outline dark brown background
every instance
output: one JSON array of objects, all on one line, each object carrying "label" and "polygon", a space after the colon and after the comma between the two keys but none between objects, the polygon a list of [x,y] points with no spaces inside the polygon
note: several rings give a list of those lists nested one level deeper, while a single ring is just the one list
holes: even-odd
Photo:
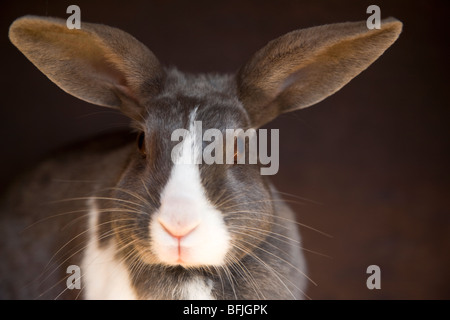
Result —
[{"label": "dark brown background", "polygon": [[[394,16],[404,22],[404,30],[398,41],[378,61],[339,92],[314,107],[282,116],[266,127],[281,129],[280,157],[281,168],[274,180],[281,191],[315,201],[303,201],[289,196],[301,222],[333,235],[332,239],[303,227],[304,247],[332,257],[328,258],[316,254],[306,253],[311,278],[319,285],[310,287],[308,293],[312,299],[409,299],[450,298],[450,291],[449,126],[449,54],[448,1],[189,1],[2,1],[0,13],[2,72],[1,80],[0,147],[3,152],[0,178],[2,188],[16,174],[55,147],[126,125],[127,121],[116,113],[78,100],[66,94],[49,81],[8,42],[7,28],[15,18],[27,14],[68,17],[65,11],[69,4],[80,5],[82,21],[105,23],[128,31],[150,47],[163,63],[191,72],[233,72],[267,41],[294,29],[329,23],[367,19],[366,8],[371,4],[380,5],[382,17]],[[373,263],[381,267],[381,290],[368,290],[366,286],[366,268]]]}]

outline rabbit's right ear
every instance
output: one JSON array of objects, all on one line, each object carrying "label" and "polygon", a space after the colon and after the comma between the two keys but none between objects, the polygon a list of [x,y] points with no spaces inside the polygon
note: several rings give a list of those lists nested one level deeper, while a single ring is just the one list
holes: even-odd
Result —
[{"label": "rabbit's right ear", "polygon": [[138,120],[142,111],[139,104],[150,95],[156,94],[159,89],[164,72],[156,57],[147,47],[130,35],[118,29],[99,24],[82,23],[81,29],[67,29],[66,20],[55,18],[31,16],[25,16],[14,21],[9,30],[9,37],[11,41],[29,60],[51,80],[65,91],[83,100],[95,104],[119,109],[128,116]]}]

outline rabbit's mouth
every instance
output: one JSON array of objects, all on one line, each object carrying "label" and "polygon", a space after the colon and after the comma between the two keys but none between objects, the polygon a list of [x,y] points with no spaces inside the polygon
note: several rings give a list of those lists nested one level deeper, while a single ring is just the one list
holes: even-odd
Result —
[{"label": "rabbit's mouth", "polygon": [[225,256],[228,251],[228,241],[227,236],[219,226],[215,227],[211,227],[211,223],[207,223],[203,221],[193,229],[184,235],[178,236],[174,235],[171,231],[165,228],[158,220],[151,223],[151,231],[153,235],[152,239],[152,250],[155,254],[158,260],[164,264],[173,265],[179,265],[185,267],[218,266],[224,264],[224,260]]},{"label": "rabbit's mouth", "polygon": [[[192,237],[192,233],[194,233],[194,238],[196,230],[200,223],[198,221],[194,221],[193,224],[181,225],[177,225],[175,228],[170,224],[161,219],[158,219],[158,222],[162,227],[166,234],[172,238],[170,242],[175,245],[171,245],[167,253],[168,255],[172,256],[171,261],[175,260],[176,264],[184,265],[188,264],[191,259],[192,251],[191,247],[192,247],[189,243]],[[177,243],[173,243],[174,239]]]}]

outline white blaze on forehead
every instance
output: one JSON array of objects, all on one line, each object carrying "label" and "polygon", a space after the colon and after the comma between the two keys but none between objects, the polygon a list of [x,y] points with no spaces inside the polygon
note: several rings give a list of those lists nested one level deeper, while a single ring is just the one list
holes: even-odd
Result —
[{"label": "white blaze on forehead", "polygon": [[[197,111],[196,107],[192,112],[189,119],[189,128],[188,133],[184,137],[179,150],[175,159],[170,178],[165,188],[162,193],[162,200],[168,200],[173,196],[176,198],[182,197],[183,198],[187,197],[190,198],[203,195],[203,188],[200,179],[200,174],[198,166],[195,164],[201,155],[202,150],[202,146],[197,143],[198,140],[196,134],[201,134],[201,132],[195,132],[194,127],[195,118]],[[201,200],[197,202],[202,202]]]},{"label": "white blaze on forehead", "polygon": [[195,108],[190,115],[189,120],[189,129],[186,131],[184,131],[183,141],[180,146],[181,148],[180,152],[176,156],[174,160],[174,164],[200,164],[202,156],[202,133],[201,126],[196,126],[195,122],[195,118],[197,113],[197,108]]},{"label": "white blaze on forehead", "polygon": [[[161,204],[160,208],[153,218],[150,225],[150,232],[152,236],[152,248],[161,261],[170,264],[177,264],[178,257],[187,265],[223,265],[225,255],[228,250],[230,237],[223,220],[221,212],[216,209],[208,199],[201,181],[199,167],[193,159],[201,158],[202,146],[196,141],[203,141],[194,135],[203,133],[193,130],[197,108],[190,115],[190,126],[189,131],[194,134],[187,134],[184,138],[177,153],[178,157],[174,163],[169,179],[161,194]],[[191,226],[195,226],[192,232],[180,239],[174,238],[166,232],[159,221],[164,221],[164,224],[180,230],[187,229]]]}]

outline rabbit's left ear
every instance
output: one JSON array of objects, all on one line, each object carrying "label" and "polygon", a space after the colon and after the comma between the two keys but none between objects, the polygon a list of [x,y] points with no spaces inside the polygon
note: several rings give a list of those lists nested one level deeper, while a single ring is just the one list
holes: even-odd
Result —
[{"label": "rabbit's left ear", "polygon": [[250,60],[237,74],[237,84],[239,97],[250,116],[253,127],[259,127],[283,113],[311,106],[337,91],[371,64],[397,39],[402,29],[402,23],[394,18],[382,20],[380,29],[369,30],[366,25],[366,21],[333,24],[293,31],[270,42],[255,54]]},{"label": "rabbit's left ear", "polygon": [[158,90],[163,76],[163,69],[155,56],[148,48],[133,37],[125,32],[115,28],[100,24],[82,23],[81,29],[67,29],[66,20],[55,18],[31,16],[25,16],[14,21],[9,30],[9,37],[12,42],[34,65],[63,90],[81,99],[94,104],[120,109],[123,113],[139,121],[142,110],[140,103]]}]

